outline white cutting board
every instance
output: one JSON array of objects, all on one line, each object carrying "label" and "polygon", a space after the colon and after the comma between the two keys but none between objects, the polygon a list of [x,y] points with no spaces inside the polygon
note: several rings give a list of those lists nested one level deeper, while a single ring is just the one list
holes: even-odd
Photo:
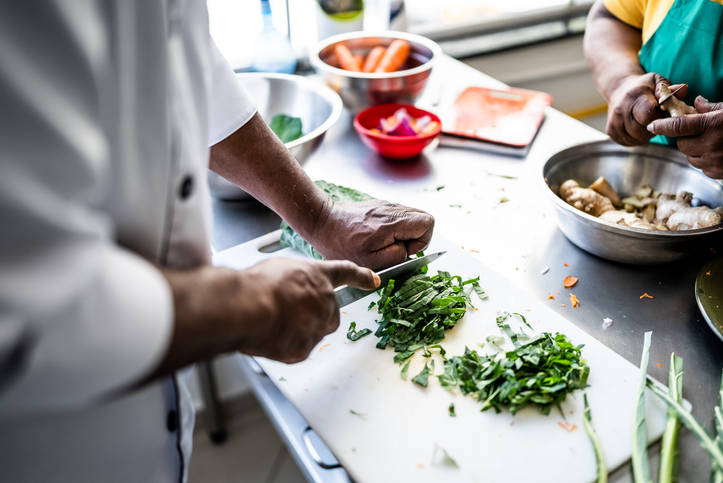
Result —
[{"label": "white cutting board", "polygon": [[[305,361],[291,366],[257,357],[259,364],[326,443],[355,481],[362,483],[417,481],[422,482],[592,482],[597,478],[593,449],[582,426],[583,400],[580,390],[563,404],[565,419],[555,409],[547,417],[530,407],[513,416],[509,412],[479,411],[481,404],[457,391],[447,393],[431,375],[427,389],[400,378],[400,366],[393,362],[393,349],[375,349],[377,338],[371,334],[353,343],[345,337],[351,321],[357,322],[357,328],[376,329],[376,310],[367,311],[368,304],[378,296],[372,295],[342,309],[340,329],[323,339]],[[466,278],[481,277],[481,285],[490,298],[482,302],[471,294],[477,310],[471,309],[442,342],[448,357],[462,354],[465,346],[487,352],[497,351],[489,342],[482,350],[478,346],[489,334],[502,335],[494,320],[501,311],[523,313],[536,332],[562,332],[576,344],[585,344],[582,354],[590,366],[588,395],[594,426],[600,438],[610,471],[630,459],[634,399],[639,377],[638,368],[437,233],[427,253],[445,250],[449,253],[429,265],[431,274],[438,268]],[[214,264],[242,269],[271,256],[302,257],[299,253],[287,248],[273,253],[262,253],[257,250],[278,240],[279,232],[273,233],[214,255]],[[651,393],[647,398],[648,440],[653,441],[662,436],[666,409]],[[418,352],[411,360],[409,380],[420,371],[427,360]],[[443,447],[460,468],[447,464],[435,446]],[[642,352],[643,333],[630,333],[631,343],[639,344]],[[565,291],[549,303],[571,303]],[[436,374],[443,372],[443,361],[435,354]],[[449,417],[449,403],[455,404],[456,417]],[[519,319],[508,321],[515,330],[519,329]],[[577,426],[570,432],[559,423]]]}]

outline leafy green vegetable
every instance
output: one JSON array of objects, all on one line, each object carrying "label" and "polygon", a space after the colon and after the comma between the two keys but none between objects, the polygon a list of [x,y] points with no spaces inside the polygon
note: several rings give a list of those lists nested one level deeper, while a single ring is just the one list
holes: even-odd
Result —
[{"label": "leafy green vegetable", "polygon": [[350,413],[357,416],[364,417],[366,416],[366,414],[357,412],[351,409],[350,408]]},{"label": "leafy green vegetable", "polygon": [[439,191],[445,188],[445,186],[443,185],[439,186],[436,189],[436,191]]},{"label": "leafy green vegetable", "polygon": [[408,360],[406,364],[404,366],[401,371],[401,378],[406,381],[408,377],[408,372],[411,361],[412,360]]},{"label": "leafy green vegetable", "polygon": [[451,403],[448,409],[450,417],[456,417],[455,408],[454,403]]},{"label": "leafy green vegetable", "polygon": [[[438,377],[441,385],[449,390],[455,386],[459,386],[463,394],[472,396],[483,404],[481,410],[483,411],[493,408],[498,412],[507,407],[513,415],[528,405],[536,405],[542,414],[548,415],[553,406],[562,412],[560,405],[570,392],[587,387],[589,367],[581,357],[582,345],[574,346],[564,334],[543,333],[499,357],[500,354],[484,355],[466,348],[464,355],[451,357],[444,365],[445,373]],[[494,343],[502,338],[491,336],[487,340]]]},{"label": "leafy green vegetable", "polygon": [[438,345],[445,338],[445,331],[451,329],[467,312],[467,304],[471,304],[470,295],[473,288],[465,289],[465,285],[477,283],[478,279],[464,282],[460,276],[454,276],[444,271],[438,271],[437,275],[431,277],[424,273],[417,273],[405,280],[399,281],[390,280],[386,286],[379,289],[380,298],[377,304],[378,311],[382,316],[374,336],[380,338],[377,348],[384,349],[389,346],[399,353],[393,360],[399,364],[419,349],[423,349],[424,357],[432,357],[429,348],[439,348],[443,358],[447,352]]},{"label": "leafy green vegetable", "polygon": [[365,328],[357,332],[356,329],[356,322],[351,322],[349,329],[347,333],[347,338],[352,341],[356,341],[365,336],[372,333],[371,329]]},{"label": "leafy green vegetable", "polygon": [[593,446],[595,454],[598,474],[597,483],[607,483],[608,475],[605,460],[600,441],[592,425],[592,417],[586,394],[583,395],[584,402],[583,425],[586,432]]},{"label": "leafy green vegetable", "polygon": [[283,143],[289,143],[301,137],[302,137],[302,122],[300,118],[290,116],[283,114],[278,114],[273,117],[269,126],[274,133],[278,136]]},{"label": "leafy green vegetable", "polygon": [[[681,423],[679,418],[673,409],[668,409],[661,447],[661,452],[659,478],[659,483],[674,483],[677,481],[679,465],[679,444]],[[682,405],[682,391],[683,359],[671,352],[669,375],[669,396]]]},{"label": "leafy green vegetable", "polygon": [[425,362],[425,364],[424,369],[416,376],[411,381],[423,387],[427,387],[428,385],[428,379],[430,372],[429,368]]},{"label": "leafy green vegetable", "polygon": [[672,398],[651,379],[648,377],[646,383],[647,387],[670,408],[674,410],[684,424],[698,440],[704,450],[706,451],[713,461],[714,471],[720,471],[723,467],[723,452],[716,442],[710,437],[706,431],[695,419],[690,412],[684,409],[682,405]]},{"label": "leafy green vegetable", "polygon": [[448,453],[445,449],[439,446],[435,446],[435,449],[432,456],[433,462],[436,458],[437,451],[441,451],[443,456],[443,462],[456,468],[460,468],[459,467],[457,463]]},{"label": "leafy green vegetable", "polygon": [[498,327],[503,328],[503,324],[506,320],[514,315],[519,316],[522,321],[530,330],[534,330],[523,315],[518,313],[509,313],[505,311],[503,314],[497,317],[496,320]]},{"label": "leafy green vegetable", "polygon": [[[299,235],[283,220],[280,227],[282,231],[280,239],[280,243],[282,247],[290,247],[314,259],[323,260],[323,256]],[[329,195],[332,200],[339,201],[362,201],[375,199],[369,195],[359,191],[330,183],[322,180],[319,180],[314,183],[321,188]]]},{"label": "leafy green vegetable", "polygon": [[632,438],[632,466],[634,479],[635,483],[652,483],[650,472],[647,450],[647,438],[645,418],[645,400],[644,396],[645,392],[647,369],[649,361],[649,354],[652,336],[652,332],[645,332],[644,344],[640,369],[640,379],[636,395],[634,424]]}]

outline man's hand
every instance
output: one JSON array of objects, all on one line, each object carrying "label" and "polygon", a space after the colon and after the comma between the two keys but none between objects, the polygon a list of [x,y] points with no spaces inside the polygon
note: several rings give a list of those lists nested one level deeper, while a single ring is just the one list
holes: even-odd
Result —
[{"label": "man's hand", "polygon": [[708,176],[715,179],[723,179],[723,103],[711,103],[699,95],[695,100],[695,107],[698,113],[672,118],[657,120],[651,123],[647,128],[651,133],[673,137],[678,137],[678,148],[682,153],[686,154],[691,165],[702,170]]},{"label": "man's hand", "polygon": [[219,354],[237,351],[290,363],[304,360],[316,344],[326,335],[336,330],[339,324],[339,308],[335,299],[334,288],[345,284],[368,290],[376,289],[380,282],[379,277],[371,271],[347,261],[321,261],[275,258],[260,263],[248,269],[240,271],[223,268],[205,267],[182,271],[162,269],[173,293],[175,319],[173,336],[166,356],[148,380],[164,375],[195,362],[209,359]]},{"label": "man's hand", "polygon": [[313,348],[323,337],[335,331],[339,325],[339,310],[333,288],[346,284],[369,290],[375,289],[379,284],[379,277],[370,270],[362,268],[349,261],[321,261],[275,258],[260,263],[238,274],[250,283],[235,296],[264,304],[269,313],[268,318],[254,327],[245,330],[242,341],[236,349],[246,354],[261,356],[289,363],[305,360]]},{"label": "man's hand", "polygon": [[362,202],[329,202],[314,231],[310,240],[313,246],[327,259],[348,259],[359,265],[375,269],[385,268],[404,262],[408,256],[426,248],[431,239],[435,221],[433,216],[420,210],[381,200],[371,200]]},{"label": "man's hand", "polygon": [[[633,75],[627,78],[611,95],[608,110],[607,133],[613,141],[626,146],[640,145],[648,142],[654,135],[645,128],[654,120],[664,118],[665,114],[658,106],[658,99],[655,94],[660,83],[671,84],[666,78],[654,73],[649,73],[641,75]],[[685,93],[681,91],[676,96],[682,98]]]}]

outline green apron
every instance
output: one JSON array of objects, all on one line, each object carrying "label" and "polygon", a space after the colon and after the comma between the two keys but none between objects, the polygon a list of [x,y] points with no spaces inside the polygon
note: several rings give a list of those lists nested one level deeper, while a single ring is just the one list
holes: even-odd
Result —
[{"label": "green apron", "polygon": [[[675,0],[665,18],[649,40],[643,45],[639,54],[640,64],[646,72],[654,72],[666,77],[674,84],[684,83],[690,85],[685,100],[690,106],[699,94],[712,102],[723,102],[723,6],[710,0]],[[676,145],[676,138],[668,138],[657,136],[650,141],[665,144]]]}]

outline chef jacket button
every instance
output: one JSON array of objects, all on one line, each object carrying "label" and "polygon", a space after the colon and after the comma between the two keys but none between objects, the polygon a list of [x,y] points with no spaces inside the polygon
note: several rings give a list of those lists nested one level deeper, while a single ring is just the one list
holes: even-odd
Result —
[{"label": "chef jacket button", "polygon": [[193,191],[194,181],[192,176],[188,175],[183,180],[180,189],[180,195],[181,199],[186,199],[190,197]]},{"label": "chef jacket button", "polygon": [[175,410],[171,410],[168,414],[167,419],[167,428],[169,432],[174,432],[177,430],[178,424],[178,414]]}]

